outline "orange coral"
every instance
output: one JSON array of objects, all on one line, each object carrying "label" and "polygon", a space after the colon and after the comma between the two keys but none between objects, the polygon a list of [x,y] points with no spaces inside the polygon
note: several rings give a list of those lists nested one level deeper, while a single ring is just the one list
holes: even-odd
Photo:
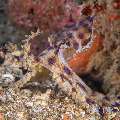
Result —
[{"label": "orange coral", "polygon": [[92,45],[92,47],[83,52],[79,53],[78,53],[74,56],[75,57],[70,60],[69,61],[68,63],[71,68],[76,72],[78,73],[81,72],[81,73],[86,71],[87,70],[87,66],[92,55],[93,56],[97,51],[97,50],[101,48],[102,47],[103,37],[100,35],[96,35],[95,39]]},{"label": "orange coral", "polygon": [[115,13],[113,14],[112,14],[108,17],[110,22],[117,20],[120,20],[120,15],[119,15]]}]

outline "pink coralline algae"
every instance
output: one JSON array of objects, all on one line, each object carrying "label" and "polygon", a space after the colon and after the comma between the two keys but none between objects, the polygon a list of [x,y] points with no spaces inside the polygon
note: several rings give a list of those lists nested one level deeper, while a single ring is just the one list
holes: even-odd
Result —
[{"label": "pink coralline algae", "polygon": [[[9,0],[9,5],[8,3],[9,11],[9,15],[13,22],[17,24],[19,26],[23,27],[27,29],[34,28],[39,28],[43,30],[55,30],[63,27],[68,21],[70,22],[74,21],[72,20],[77,17],[77,13],[79,13],[79,12],[78,8],[74,8],[75,4],[73,4],[72,0],[67,1],[65,0],[18,0]],[[71,9],[70,5],[74,7]],[[70,16],[72,16],[72,19],[70,19]],[[72,15],[69,14],[73,13],[72,14]]]}]

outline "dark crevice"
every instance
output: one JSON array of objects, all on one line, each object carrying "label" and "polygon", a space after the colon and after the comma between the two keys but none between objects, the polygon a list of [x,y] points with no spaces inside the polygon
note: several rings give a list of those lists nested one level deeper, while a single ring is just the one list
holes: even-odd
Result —
[{"label": "dark crevice", "polygon": [[0,65],[3,64],[5,59],[2,57],[0,57]]},{"label": "dark crevice", "polygon": [[32,15],[34,15],[34,9],[32,7],[28,13]]},{"label": "dark crevice", "polygon": [[93,75],[89,74],[85,74],[87,75],[82,75],[80,76],[85,83],[94,91],[95,91],[105,94],[105,93],[102,87],[103,85],[103,80],[100,78],[95,78],[91,76]]}]

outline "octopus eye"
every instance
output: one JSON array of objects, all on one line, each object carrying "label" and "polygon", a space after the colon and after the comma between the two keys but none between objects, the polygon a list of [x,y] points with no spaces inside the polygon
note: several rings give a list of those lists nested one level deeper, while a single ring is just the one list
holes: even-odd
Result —
[{"label": "octopus eye", "polygon": [[82,45],[85,46],[90,42],[90,39],[86,39],[82,41]]},{"label": "octopus eye", "polygon": [[80,45],[76,42],[73,43],[73,48],[77,50],[78,50],[79,46]]}]

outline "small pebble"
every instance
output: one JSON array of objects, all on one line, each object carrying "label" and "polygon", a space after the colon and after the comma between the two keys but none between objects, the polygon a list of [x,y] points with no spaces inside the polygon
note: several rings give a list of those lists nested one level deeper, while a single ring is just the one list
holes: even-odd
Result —
[{"label": "small pebble", "polygon": [[1,83],[8,84],[14,82],[15,80],[14,76],[12,74],[6,73],[8,74],[3,74],[1,78],[2,78],[0,82]]}]

